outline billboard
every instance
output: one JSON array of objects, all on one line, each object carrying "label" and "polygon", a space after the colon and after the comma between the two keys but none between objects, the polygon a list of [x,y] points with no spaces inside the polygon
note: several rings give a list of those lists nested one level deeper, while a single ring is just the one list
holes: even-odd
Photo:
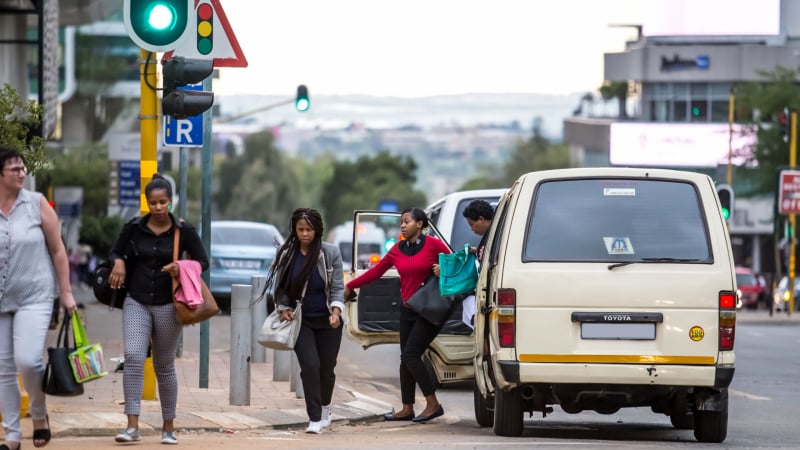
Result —
[{"label": "billboard", "polygon": [[644,36],[759,36],[778,35],[780,31],[780,18],[781,0],[671,0],[658,2],[656,7],[650,3],[650,7],[646,8],[643,30]]},{"label": "billboard", "polygon": [[630,166],[705,167],[715,167],[721,164],[727,164],[730,152],[732,165],[753,164],[753,152],[757,139],[756,131],[744,126],[735,124],[730,129],[728,124],[645,123],[623,123],[612,123],[610,130],[609,160],[612,165]]}]

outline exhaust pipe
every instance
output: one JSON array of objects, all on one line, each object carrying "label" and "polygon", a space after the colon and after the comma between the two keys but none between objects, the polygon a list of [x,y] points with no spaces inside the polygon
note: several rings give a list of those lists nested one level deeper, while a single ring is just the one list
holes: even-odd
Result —
[{"label": "exhaust pipe", "polygon": [[521,397],[525,400],[530,400],[534,398],[535,391],[534,391],[533,387],[526,385],[521,388],[521,394],[520,392]]}]

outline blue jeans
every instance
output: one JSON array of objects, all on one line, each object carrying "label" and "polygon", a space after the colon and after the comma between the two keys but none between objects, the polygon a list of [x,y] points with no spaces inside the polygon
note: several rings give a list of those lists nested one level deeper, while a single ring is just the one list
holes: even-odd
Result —
[{"label": "blue jeans", "polygon": [[43,355],[52,309],[51,302],[41,302],[23,306],[14,313],[0,313],[0,412],[2,416],[6,440],[12,442],[22,442],[20,422],[21,393],[17,375],[21,375],[24,387],[29,396],[31,417],[35,420],[43,420],[46,415],[46,398],[41,388],[45,368]]}]

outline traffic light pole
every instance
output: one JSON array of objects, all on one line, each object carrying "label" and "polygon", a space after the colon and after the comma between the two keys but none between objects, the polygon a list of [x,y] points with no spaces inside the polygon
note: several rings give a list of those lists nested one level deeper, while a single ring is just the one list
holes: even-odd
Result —
[{"label": "traffic light pole", "polygon": [[[796,264],[796,257],[795,253],[796,249],[795,239],[796,221],[796,214],[790,214],[789,219],[791,234],[789,238],[789,272],[788,279],[789,307],[787,312],[790,316],[794,312],[795,306],[795,291],[794,287]],[[790,115],[790,145],[789,149],[790,155],[790,166],[792,170],[795,169],[797,161],[797,142],[797,113],[792,111]]]},{"label": "traffic light pole", "polygon": [[158,96],[152,86],[157,86],[157,66],[153,63],[147,64],[151,53],[145,50],[140,50],[140,174],[140,212],[142,216],[148,212],[145,194],[145,187],[152,178],[153,174],[157,172],[157,133],[159,120],[158,109]]},{"label": "traffic light pole", "polygon": [[[152,86],[157,86],[157,72],[155,64],[148,64],[151,54],[146,50],[140,50],[140,181],[140,211],[141,215],[147,214],[148,210],[145,192],[145,187],[152,178],[153,174],[157,172],[157,132],[159,120],[158,109],[158,96]],[[142,400],[156,400],[156,381],[151,356],[148,356],[144,371],[144,386]]]},{"label": "traffic light pole", "polygon": [[[202,159],[202,200],[201,209],[202,215],[201,224],[203,232],[201,236],[202,242],[207,254],[210,254],[210,247],[211,233],[204,230],[211,230],[211,181],[213,154],[212,149],[212,110],[208,109],[203,115],[203,136]],[[210,320],[204,320],[200,325],[199,388],[208,388],[209,378],[209,362]],[[212,91],[212,77],[208,77],[202,81],[204,91]],[[210,285],[209,271],[204,271],[202,276],[207,285]]]}]

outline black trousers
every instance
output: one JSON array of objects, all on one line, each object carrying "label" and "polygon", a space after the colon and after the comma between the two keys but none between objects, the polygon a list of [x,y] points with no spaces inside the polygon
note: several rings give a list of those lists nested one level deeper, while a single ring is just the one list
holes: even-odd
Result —
[{"label": "black trousers", "polygon": [[421,357],[435,337],[441,331],[442,326],[436,326],[427,321],[410,309],[402,307],[399,328],[401,357],[400,374],[401,396],[403,404],[415,404],[415,384],[419,386],[423,394],[427,396],[435,393],[434,383],[423,362]]},{"label": "black trousers", "polygon": [[301,370],[300,374],[304,392],[307,413],[310,421],[321,421],[321,405],[330,405],[335,383],[335,376],[334,369],[336,365],[341,342],[343,324],[336,328],[331,328],[328,316],[321,317],[303,317],[302,324],[294,350]]}]

